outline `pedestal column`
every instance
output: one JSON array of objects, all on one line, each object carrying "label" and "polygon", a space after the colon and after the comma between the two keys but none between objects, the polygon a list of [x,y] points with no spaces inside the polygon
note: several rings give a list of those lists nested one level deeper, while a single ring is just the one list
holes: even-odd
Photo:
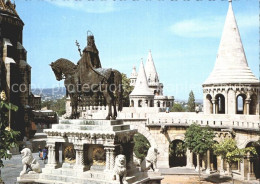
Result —
[{"label": "pedestal column", "polygon": [[207,166],[206,173],[209,174],[210,174],[211,170],[210,163],[210,150],[207,150]]},{"label": "pedestal column", "polygon": [[46,166],[47,167],[56,168],[57,166],[56,156],[55,149],[55,143],[51,142],[47,142],[48,152],[48,162]]},{"label": "pedestal column", "polygon": [[75,169],[79,171],[84,171],[85,167],[84,162],[84,152],[83,147],[85,147],[81,144],[74,144],[74,148],[76,151],[76,162],[74,166],[74,170]]},{"label": "pedestal column", "polygon": [[106,151],[106,171],[112,171],[114,169],[115,157],[115,146],[105,146],[105,148],[104,148]]}]

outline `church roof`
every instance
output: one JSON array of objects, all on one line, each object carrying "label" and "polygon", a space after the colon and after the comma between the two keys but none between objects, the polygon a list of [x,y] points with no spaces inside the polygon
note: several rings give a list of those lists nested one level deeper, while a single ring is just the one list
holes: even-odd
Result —
[{"label": "church roof", "polygon": [[159,82],[159,78],[155,67],[151,52],[151,49],[148,54],[148,57],[146,62],[145,69],[147,77],[148,83],[150,83]]},{"label": "church roof", "polygon": [[138,75],[134,89],[131,93],[130,96],[152,96],[153,94],[153,92],[149,89],[147,80],[145,71],[144,66],[142,60],[139,68],[139,70]]},{"label": "church roof", "polygon": [[203,84],[209,84],[232,83],[259,83],[259,81],[254,75],[250,69],[248,65],[246,57],[242,43],[234,14],[232,7],[232,0],[229,0],[229,7],[226,18],[224,28],[221,39],[215,65],[213,70],[208,78]]},{"label": "church roof", "polygon": [[133,67],[130,78],[137,78],[138,74],[137,75],[136,67],[134,65]]}]

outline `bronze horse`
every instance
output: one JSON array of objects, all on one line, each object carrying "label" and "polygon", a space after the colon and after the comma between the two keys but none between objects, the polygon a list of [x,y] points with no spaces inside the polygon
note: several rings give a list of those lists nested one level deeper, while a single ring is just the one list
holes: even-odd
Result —
[{"label": "bronze horse", "polygon": [[[65,79],[64,83],[66,90],[66,95],[70,97],[71,101],[72,110],[70,118],[74,119],[78,118],[78,114],[77,109],[80,98],[83,94],[91,97],[97,93],[102,94],[108,107],[108,114],[105,119],[116,119],[117,115],[116,105],[118,105],[118,111],[122,111],[122,101],[123,95],[122,80],[122,76],[120,72],[116,70],[112,69],[106,69],[100,68],[96,69],[92,67],[90,63],[86,63],[86,73],[87,79],[84,78],[85,83],[83,85],[81,81],[80,82],[79,66],[70,61],[66,59],[61,58],[50,64],[51,67],[58,81]],[[113,107],[113,114],[112,111],[112,105]]]}]

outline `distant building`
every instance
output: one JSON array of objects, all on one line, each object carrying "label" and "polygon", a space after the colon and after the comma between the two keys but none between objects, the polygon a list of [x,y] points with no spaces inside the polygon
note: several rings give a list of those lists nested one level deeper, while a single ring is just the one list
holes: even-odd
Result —
[{"label": "distant building", "polygon": [[33,108],[31,109],[37,110],[41,110],[41,96],[32,94],[30,96],[30,106]]},{"label": "distant building", "polygon": [[173,96],[164,96],[163,93],[163,84],[159,82],[159,77],[157,72],[155,66],[152,56],[151,51],[149,51],[148,56],[145,67],[144,67],[143,62],[142,60],[140,65],[138,75],[134,66],[133,69],[129,79],[130,79],[130,85],[135,87],[134,88],[129,97],[130,99],[130,106],[133,107],[159,107],[164,108],[173,106],[174,98]]}]

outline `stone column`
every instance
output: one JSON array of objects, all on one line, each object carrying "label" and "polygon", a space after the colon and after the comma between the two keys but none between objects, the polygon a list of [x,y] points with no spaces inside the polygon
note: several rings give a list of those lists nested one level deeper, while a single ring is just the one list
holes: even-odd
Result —
[{"label": "stone column", "polygon": [[110,149],[108,148],[104,148],[106,152],[106,171],[109,171],[110,169],[110,162],[109,164],[110,158]]},{"label": "stone column", "polygon": [[113,170],[114,169],[115,159],[115,148],[110,148],[110,170]]},{"label": "stone column", "polygon": [[224,174],[225,173],[224,166],[224,161],[222,157],[221,156],[220,167],[220,174]]},{"label": "stone column", "polygon": [[104,148],[106,151],[106,171],[108,172],[113,170],[115,161],[115,146],[105,146],[105,148]]},{"label": "stone column", "polygon": [[76,162],[74,166],[74,169],[78,170],[76,171],[81,171],[83,172],[85,168],[84,161],[84,153],[83,146],[84,148],[83,144],[74,144],[74,148],[76,151]]},{"label": "stone column", "polygon": [[188,148],[186,153],[187,157],[187,159],[186,163],[187,161],[186,167],[189,168],[194,168],[193,161],[193,154]]},{"label": "stone column", "polygon": [[246,115],[249,115],[250,110],[249,112],[250,108],[249,110],[250,107],[249,107],[251,99],[247,99],[245,100],[246,106]]},{"label": "stone column", "polygon": [[250,152],[247,152],[247,157],[248,167],[247,180],[255,179],[255,177],[253,173],[253,164],[250,159]]},{"label": "stone column", "polygon": [[213,114],[216,114],[216,100],[212,100],[213,112]]},{"label": "stone column", "polygon": [[210,174],[211,170],[210,163],[210,150],[207,150],[207,165],[206,174]]},{"label": "stone column", "polygon": [[195,170],[198,171],[199,171],[200,159],[200,157],[198,153],[197,155],[197,165]]},{"label": "stone column", "polygon": [[55,142],[47,142],[48,152],[48,162],[46,166],[46,167],[50,167],[56,169],[54,168],[58,168],[57,167],[56,155],[55,150],[56,152],[55,147]]}]

